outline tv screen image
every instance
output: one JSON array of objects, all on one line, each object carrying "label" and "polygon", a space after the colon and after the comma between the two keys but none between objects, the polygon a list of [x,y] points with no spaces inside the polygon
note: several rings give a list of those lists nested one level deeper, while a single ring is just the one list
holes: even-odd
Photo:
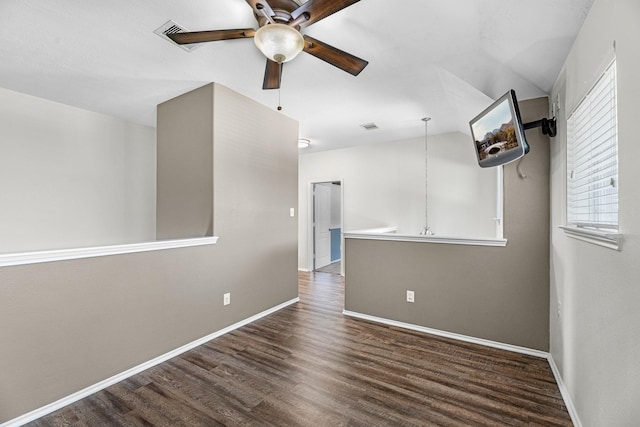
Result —
[{"label": "tv screen image", "polygon": [[478,162],[481,167],[490,167],[505,164],[524,156],[530,150],[525,138],[516,97],[514,91],[510,90],[498,99],[480,114],[470,121],[471,131],[476,151]]}]

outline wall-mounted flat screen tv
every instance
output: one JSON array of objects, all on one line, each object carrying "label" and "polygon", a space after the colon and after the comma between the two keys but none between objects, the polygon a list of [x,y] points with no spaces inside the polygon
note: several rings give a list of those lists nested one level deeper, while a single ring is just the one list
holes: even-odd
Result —
[{"label": "wall-mounted flat screen tv", "polygon": [[478,162],[481,167],[489,167],[502,165],[518,159],[529,152],[529,146],[525,138],[524,132],[517,101],[515,91],[510,90],[469,122]]}]

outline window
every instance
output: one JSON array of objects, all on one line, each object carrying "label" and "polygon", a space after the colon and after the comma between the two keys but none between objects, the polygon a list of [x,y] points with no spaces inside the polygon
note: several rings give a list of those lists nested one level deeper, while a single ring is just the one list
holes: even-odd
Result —
[{"label": "window", "polygon": [[581,102],[570,115],[567,121],[567,226],[596,235],[612,236],[618,233],[618,169],[616,99],[616,66],[614,61],[607,69]]}]

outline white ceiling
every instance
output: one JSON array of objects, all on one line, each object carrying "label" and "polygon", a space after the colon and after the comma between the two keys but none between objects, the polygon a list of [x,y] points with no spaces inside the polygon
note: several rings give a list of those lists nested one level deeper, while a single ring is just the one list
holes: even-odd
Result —
[{"label": "white ceiling", "polygon": [[[304,52],[284,66],[281,90],[282,112],[300,121],[300,136],[311,139],[313,146],[305,152],[424,136],[422,117],[430,116],[429,135],[455,131],[468,132],[468,121],[508,89],[514,88],[520,100],[547,95],[593,0],[363,0],[304,29],[304,33],[369,61],[368,67],[356,78]],[[262,91],[265,60],[250,39],[210,42],[188,53],[154,34],[154,30],[170,19],[191,31],[257,27],[251,8],[244,0],[134,0],[86,1],[74,0],[0,0],[0,87],[119,117],[147,125],[155,125],[155,107],[159,103],[210,82],[215,81],[275,109],[278,104],[278,90]],[[375,122],[381,129],[365,132],[359,125]]]}]

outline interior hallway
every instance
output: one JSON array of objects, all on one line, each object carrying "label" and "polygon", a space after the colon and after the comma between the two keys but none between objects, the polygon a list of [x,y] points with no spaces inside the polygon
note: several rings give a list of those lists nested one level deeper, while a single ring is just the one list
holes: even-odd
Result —
[{"label": "interior hallway", "polygon": [[334,274],[341,274],[341,261],[336,261],[324,267],[314,270],[317,272],[327,273]]}]

